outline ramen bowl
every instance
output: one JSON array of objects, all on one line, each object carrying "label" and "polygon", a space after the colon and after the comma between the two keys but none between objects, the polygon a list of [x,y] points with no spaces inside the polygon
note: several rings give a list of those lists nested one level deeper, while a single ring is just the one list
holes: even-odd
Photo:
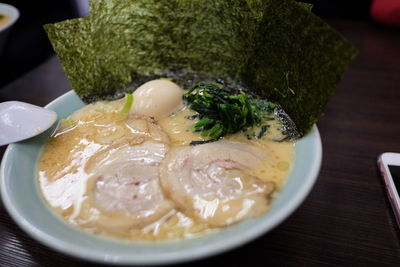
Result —
[{"label": "ramen bowl", "polygon": [[[299,206],[310,192],[318,176],[322,157],[321,138],[315,125],[307,135],[296,141],[293,166],[286,183],[283,188],[272,202],[270,211],[258,218],[250,219],[198,238],[173,241],[151,242],[134,242],[107,238],[90,234],[74,228],[66,223],[48,207],[40,192],[36,176],[38,159],[44,146],[55,127],[36,137],[22,142],[10,145],[5,152],[0,169],[1,189],[2,200],[10,215],[21,228],[38,241],[57,251],[86,260],[104,263],[126,265],[131,264],[163,264],[189,261],[217,254],[233,249],[267,233],[291,215]],[[65,118],[74,111],[85,105],[74,92],[70,91],[50,103],[47,107],[57,112],[59,118]]]}]

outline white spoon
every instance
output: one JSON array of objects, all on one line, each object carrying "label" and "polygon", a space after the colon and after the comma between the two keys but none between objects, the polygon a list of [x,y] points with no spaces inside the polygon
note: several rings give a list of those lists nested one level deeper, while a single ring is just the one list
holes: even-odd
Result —
[{"label": "white spoon", "polygon": [[37,135],[43,132],[53,125],[57,119],[57,115],[54,111],[30,104],[17,101],[9,101],[0,103],[0,146],[23,140]]}]

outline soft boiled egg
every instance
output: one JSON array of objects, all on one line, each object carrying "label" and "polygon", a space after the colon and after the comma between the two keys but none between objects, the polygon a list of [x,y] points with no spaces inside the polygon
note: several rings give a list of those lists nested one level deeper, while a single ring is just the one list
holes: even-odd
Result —
[{"label": "soft boiled egg", "polygon": [[167,116],[173,112],[178,110],[183,106],[182,99],[182,95],[184,94],[184,90],[174,83],[168,80],[153,80],[145,83],[135,90],[133,94],[134,98],[134,102],[130,113],[145,115],[153,117],[157,119]]}]

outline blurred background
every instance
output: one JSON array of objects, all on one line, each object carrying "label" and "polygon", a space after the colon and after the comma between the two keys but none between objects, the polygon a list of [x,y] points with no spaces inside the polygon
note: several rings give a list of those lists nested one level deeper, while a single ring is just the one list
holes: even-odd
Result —
[{"label": "blurred background", "polygon": [[[4,0],[0,0],[2,3],[6,3],[14,6],[18,8],[20,12],[20,18],[13,28],[9,35],[3,51],[0,55],[0,88],[9,83],[36,66],[45,60],[54,53],[43,29],[42,24],[51,23],[71,18],[80,17],[86,15],[88,11],[88,0],[38,0],[34,1],[22,0],[16,0],[12,1]],[[332,19],[337,18],[341,18],[363,20],[370,20],[369,12],[371,3],[371,0],[318,0],[310,1],[304,0],[314,5],[313,12],[323,18]]]}]

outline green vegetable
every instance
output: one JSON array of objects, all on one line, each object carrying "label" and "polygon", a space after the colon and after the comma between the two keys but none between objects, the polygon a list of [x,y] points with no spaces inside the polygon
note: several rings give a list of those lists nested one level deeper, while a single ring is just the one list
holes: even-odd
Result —
[{"label": "green vegetable", "polygon": [[[147,0],[91,0],[91,13],[88,17],[47,25],[45,28],[56,52],[74,89],[83,100],[89,102],[107,98],[114,95],[122,96],[132,82],[143,81],[143,77],[164,76],[169,73],[168,78],[183,73],[199,73],[245,83],[245,87],[261,97],[281,104],[294,121],[302,134],[306,133],[322,114],[328,99],[356,53],[355,49],[340,35],[320,19],[310,12],[311,6],[291,0],[247,0],[239,1],[217,0],[171,0],[167,1]],[[219,125],[208,134],[216,135],[220,130]]]},{"label": "green vegetable", "polygon": [[117,116],[117,120],[125,120],[128,115],[131,109],[133,102],[134,98],[132,94],[125,94],[125,102],[123,107],[120,112],[119,112]]},{"label": "green vegetable", "polygon": [[[242,92],[238,94],[231,94],[231,92],[222,88],[215,84],[210,83],[200,82],[195,85],[188,92],[184,94],[183,98],[187,103],[190,109],[197,111],[199,115],[191,116],[190,120],[196,117],[200,120],[193,125],[195,131],[201,132],[202,136],[208,138],[205,142],[215,141],[224,136],[247,130],[249,128],[261,126],[263,122],[274,119],[274,112],[275,104],[264,100],[253,98]],[[256,138],[260,138],[264,135],[268,128],[265,124]],[[205,141],[195,141],[190,144],[198,144]]]}]

